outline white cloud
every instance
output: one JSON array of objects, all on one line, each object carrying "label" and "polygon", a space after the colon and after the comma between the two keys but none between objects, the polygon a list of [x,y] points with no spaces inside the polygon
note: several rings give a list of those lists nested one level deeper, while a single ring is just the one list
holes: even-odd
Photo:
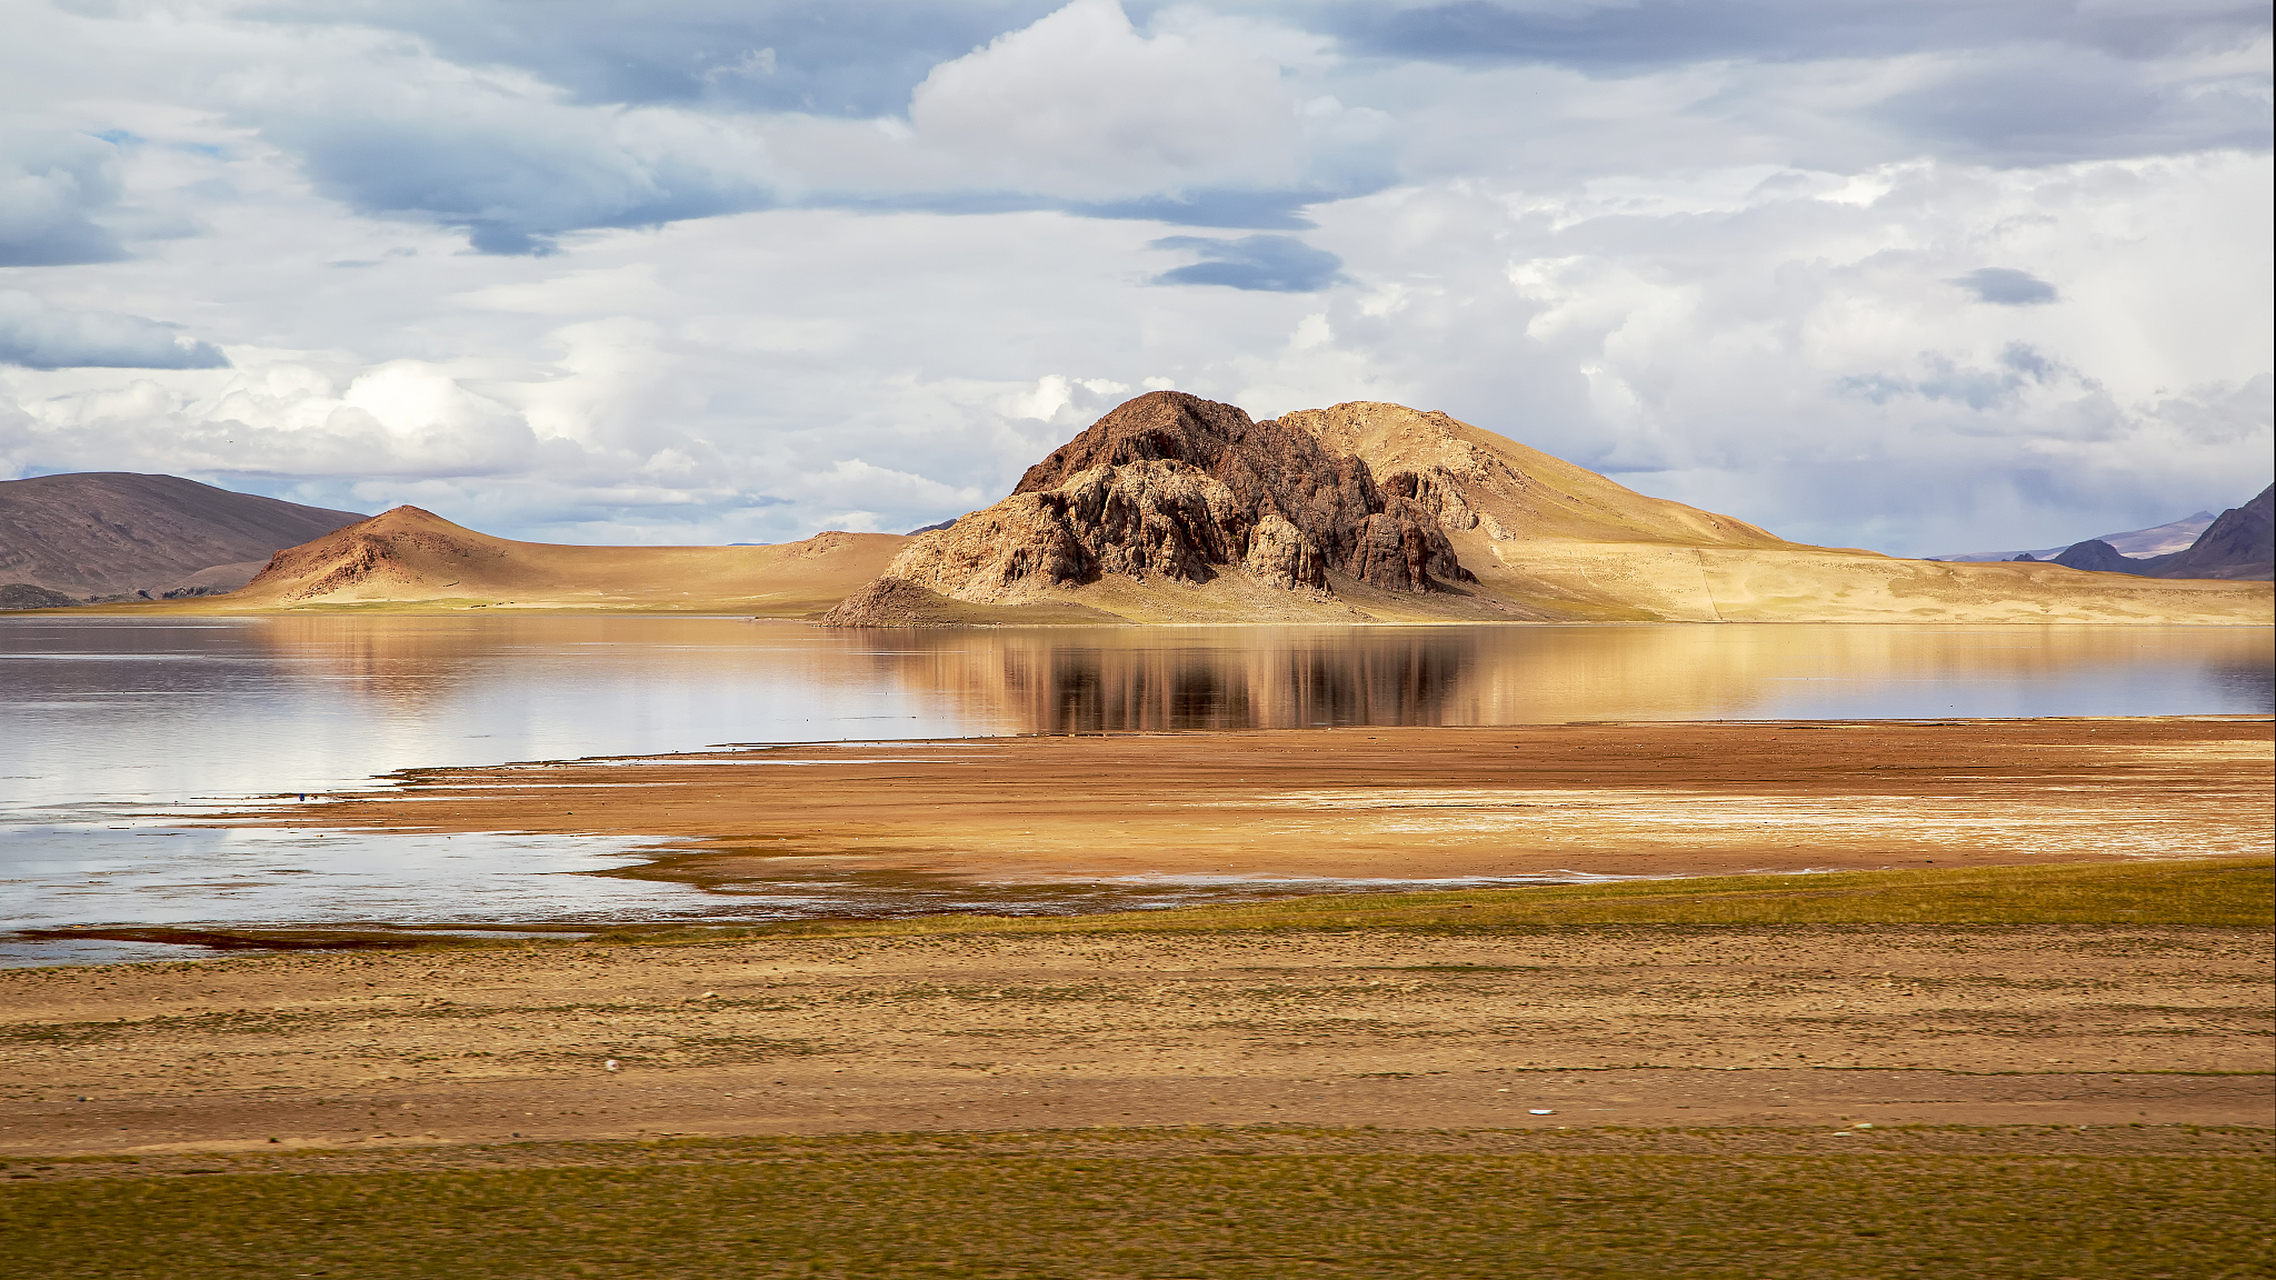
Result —
[{"label": "white cloud", "polygon": [[942,64],[912,93],[909,116],[919,138],[948,154],[978,182],[1098,201],[1212,185],[1292,186],[1302,179],[1299,104],[1283,84],[1277,63],[1230,40],[1177,32],[1144,36],[1135,31],[1116,0],[1077,0],[1064,9],[963,58]]}]

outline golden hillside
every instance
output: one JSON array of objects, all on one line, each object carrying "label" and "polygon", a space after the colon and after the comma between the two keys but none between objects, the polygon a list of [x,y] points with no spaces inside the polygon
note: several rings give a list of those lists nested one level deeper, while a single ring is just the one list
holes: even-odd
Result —
[{"label": "golden hillside", "polygon": [[402,506],[276,554],[262,572],[238,592],[197,602],[200,610],[258,611],[325,606],[401,606],[728,612],[794,617],[826,609],[881,571],[907,539],[893,535],[827,532],[798,543],[758,547],[633,547],[573,546],[512,541],[474,532],[417,507]]}]

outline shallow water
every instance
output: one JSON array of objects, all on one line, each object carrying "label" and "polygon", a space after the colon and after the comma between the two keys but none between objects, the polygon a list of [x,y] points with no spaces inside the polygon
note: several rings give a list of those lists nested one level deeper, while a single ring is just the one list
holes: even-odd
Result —
[{"label": "shallow water", "polygon": [[[810,877],[758,899],[582,873],[632,863],[631,842],[568,838],[219,831],[181,825],[210,804],[358,786],[398,768],[689,750],[719,743],[930,738],[997,734],[1411,724],[1482,725],[1573,721],[2269,713],[2276,705],[2270,629],[1861,626],[1300,627],[851,632],[734,619],[514,617],[0,618],[0,930],[98,923],[534,922],[900,913],[914,909],[1087,910],[1331,886],[1311,882],[1032,887]],[[0,965],[126,956],[90,943],[33,943],[0,941]]]}]

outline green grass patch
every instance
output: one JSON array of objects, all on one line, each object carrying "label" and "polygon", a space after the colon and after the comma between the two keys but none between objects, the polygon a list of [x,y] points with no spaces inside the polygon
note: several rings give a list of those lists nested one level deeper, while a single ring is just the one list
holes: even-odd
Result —
[{"label": "green grass patch", "polygon": [[1556,1139],[1425,1150],[1347,1141],[1312,1144],[1233,1132],[1200,1144],[1173,1132],[1035,1142],[1036,1135],[877,1135],[854,1139],[757,1139],[650,1148],[650,1156],[563,1151],[537,1166],[327,1170],[322,1160],[281,1161],[258,1173],[224,1156],[173,1174],[101,1170],[61,1180],[0,1184],[0,1275],[199,1278],[221,1276],[487,1277],[1066,1277],[1736,1277],[1790,1276],[2206,1277],[2264,1275],[2271,1256],[2266,1206],[2276,1189],[2263,1143],[2213,1142],[2204,1152],[2034,1149],[1944,1150],[1892,1141],[1875,1150],[1823,1149],[1879,1139],[1790,1133],[1725,1149],[1561,1149]]},{"label": "green grass patch", "polygon": [[1392,928],[1465,933],[1570,925],[2040,925],[2276,927],[2276,859],[2256,858],[2150,863],[2065,864],[1800,875],[1755,875],[1517,888],[1316,896],[1263,902],[1061,917],[934,916],[895,920],[800,922],[730,930],[622,931],[620,940],[674,941],[737,936],[859,936],[1276,931]]}]

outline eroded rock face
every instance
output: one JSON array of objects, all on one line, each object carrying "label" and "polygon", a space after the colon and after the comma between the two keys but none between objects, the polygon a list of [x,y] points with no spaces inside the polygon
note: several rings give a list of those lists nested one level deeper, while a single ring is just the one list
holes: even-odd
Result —
[{"label": "eroded rock face", "polygon": [[1235,564],[1284,589],[1325,590],[1332,569],[1384,590],[1416,592],[1475,579],[1461,566],[1435,516],[1407,493],[1386,491],[1357,458],[1331,453],[1309,434],[1271,421],[1256,423],[1238,408],[1172,392],[1157,392],[1119,407],[1026,472],[1010,498],[927,537],[904,553],[887,572],[944,594],[972,600],[999,599],[1025,585],[1076,584],[1110,573],[1202,583]]}]

